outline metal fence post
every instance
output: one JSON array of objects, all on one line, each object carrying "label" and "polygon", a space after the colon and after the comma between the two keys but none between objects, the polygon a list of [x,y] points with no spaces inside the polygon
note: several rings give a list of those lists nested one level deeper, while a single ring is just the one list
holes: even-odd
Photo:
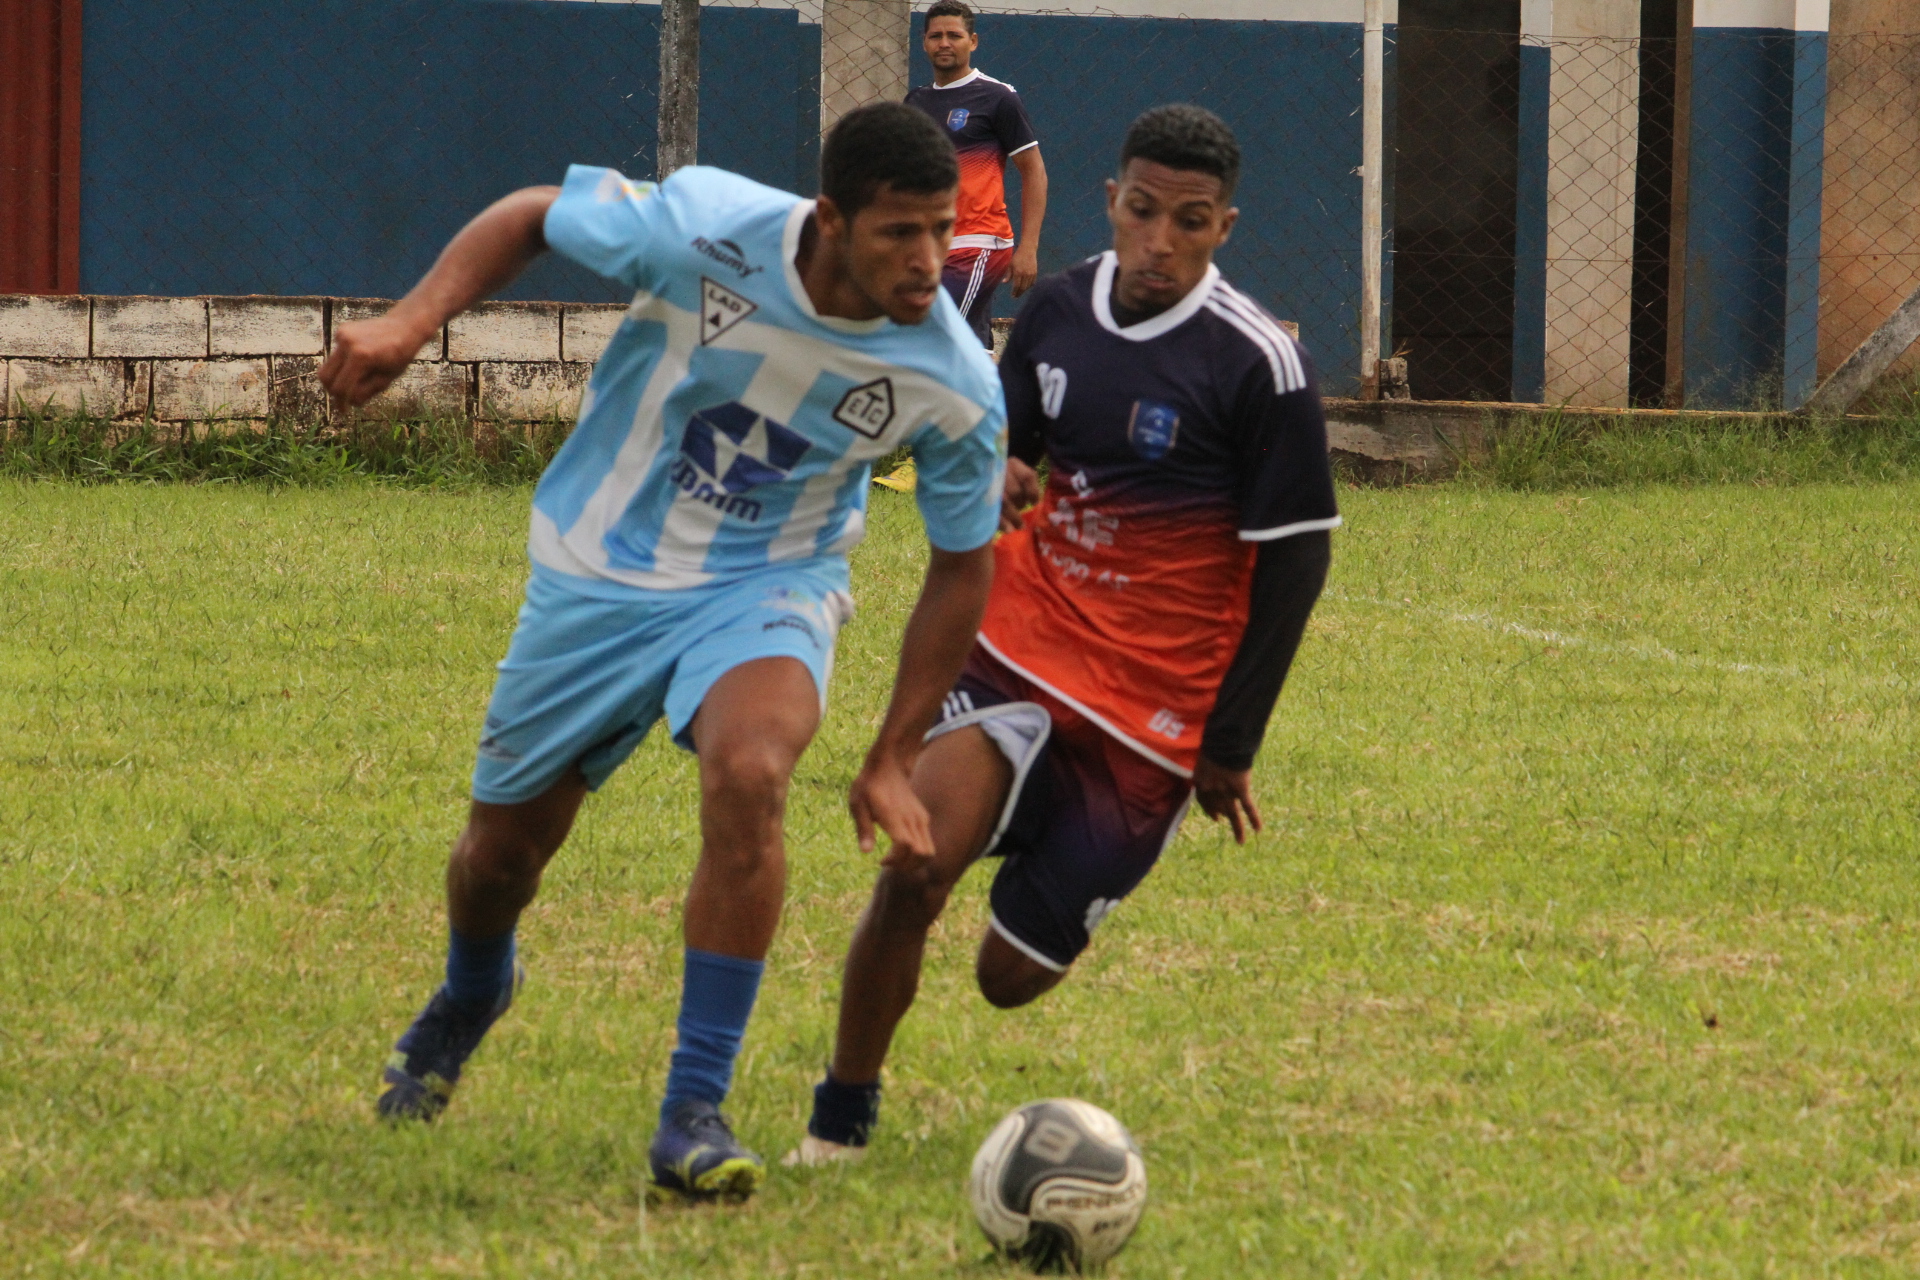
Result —
[{"label": "metal fence post", "polygon": [[699,0],[661,0],[660,81],[657,154],[657,176],[662,181],[678,168],[697,163],[699,96]]},{"label": "metal fence post", "polygon": [[1363,112],[1362,217],[1360,399],[1379,399],[1379,360],[1381,345],[1382,267],[1382,195],[1384,112],[1384,55],[1383,0],[1365,0],[1363,42]]}]

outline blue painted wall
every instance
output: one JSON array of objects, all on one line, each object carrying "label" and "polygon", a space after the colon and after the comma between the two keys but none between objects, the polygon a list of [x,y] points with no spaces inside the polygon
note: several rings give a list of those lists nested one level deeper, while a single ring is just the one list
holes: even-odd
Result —
[{"label": "blue painted wall", "polygon": [[[396,296],[414,282],[465,218],[510,189],[559,180],[568,161],[611,165],[637,176],[652,177],[658,67],[658,8],[646,6],[480,0],[90,0],[85,9],[81,288],[98,293],[249,293]],[[802,25],[791,11],[720,8],[703,11],[702,158],[787,188],[812,170],[817,116],[819,29]],[[618,290],[590,273],[551,258],[535,266],[505,297],[581,300],[617,298]]]},{"label": "blue painted wall", "polygon": [[1778,402],[1784,373],[1790,204],[1794,131],[1795,33],[1779,30],[1702,28],[1695,29],[1684,348],[1684,381],[1687,407],[1754,407]]},{"label": "blue painted wall", "polygon": [[[976,66],[1018,88],[1032,118],[1049,171],[1050,201],[1041,257],[1042,271],[1057,270],[1109,246],[1103,182],[1112,174],[1126,128],[1142,110],[1168,101],[1191,101],[1215,110],[1234,127],[1244,150],[1244,174],[1236,199],[1241,218],[1218,262],[1229,278],[1284,318],[1298,320],[1328,393],[1349,394],[1358,376],[1361,95],[1361,29],[1359,24],[981,15]],[[924,19],[915,15],[911,84],[928,83],[932,74],[918,49]],[[1003,288],[995,310],[1011,315],[1017,306]]]},{"label": "blue painted wall", "polygon": [[1522,43],[1519,52],[1519,112],[1515,241],[1515,277],[1512,400],[1534,404],[1544,397],[1547,284],[1546,267],[1548,228],[1549,119],[1552,72],[1550,48]]}]

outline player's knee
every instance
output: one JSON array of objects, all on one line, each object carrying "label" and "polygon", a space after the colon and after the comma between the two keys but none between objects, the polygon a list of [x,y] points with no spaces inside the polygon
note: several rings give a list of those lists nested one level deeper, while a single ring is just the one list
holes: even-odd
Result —
[{"label": "player's knee", "polygon": [[509,832],[482,832],[469,829],[457,844],[453,855],[458,874],[468,887],[490,897],[505,899],[530,899],[537,887],[550,853],[539,841]]},{"label": "player's knee", "polygon": [[993,1006],[1000,1009],[1015,1009],[1032,1002],[1056,985],[1065,974],[1042,967],[1028,959],[1017,965],[994,964],[983,954],[976,966],[976,982],[983,997]]},{"label": "player's knee", "polygon": [[937,919],[947,903],[954,881],[937,874],[929,861],[919,866],[884,868],[876,885],[875,898],[876,911],[889,929],[927,931]]},{"label": "player's knee", "polygon": [[776,816],[783,810],[792,764],[782,753],[765,743],[747,741],[722,745],[703,753],[700,761],[702,789],[709,802],[723,806],[723,812],[736,817],[757,816]]}]

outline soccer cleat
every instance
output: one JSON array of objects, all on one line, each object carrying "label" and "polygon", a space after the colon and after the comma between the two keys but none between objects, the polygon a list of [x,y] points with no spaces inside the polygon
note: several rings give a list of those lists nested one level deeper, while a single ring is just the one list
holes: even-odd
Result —
[{"label": "soccer cleat", "polygon": [[781,1161],[784,1167],[818,1168],[837,1163],[849,1163],[857,1161],[865,1156],[867,1148],[863,1146],[845,1145],[807,1134],[803,1138],[800,1146],[788,1152]]},{"label": "soccer cleat", "polygon": [[874,477],[873,483],[902,493],[910,493],[915,492],[917,480],[917,470],[913,459],[907,459],[887,475]]},{"label": "soccer cleat", "polygon": [[389,1086],[377,1101],[377,1113],[382,1119],[431,1121],[446,1109],[464,1064],[493,1023],[509,1008],[526,970],[516,962],[512,979],[491,1008],[477,1014],[463,1010],[448,998],[444,987],[437,990],[423,1011],[396,1044],[383,1073],[383,1082]]},{"label": "soccer cleat", "polygon": [[724,1200],[741,1201],[751,1196],[763,1180],[766,1166],[758,1155],[738,1144],[727,1122],[714,1105],[703,1100],[690,1099],[679,1104],[654,1137],[648,1150],[653,1181],[647,1194],[651,1203]]}]

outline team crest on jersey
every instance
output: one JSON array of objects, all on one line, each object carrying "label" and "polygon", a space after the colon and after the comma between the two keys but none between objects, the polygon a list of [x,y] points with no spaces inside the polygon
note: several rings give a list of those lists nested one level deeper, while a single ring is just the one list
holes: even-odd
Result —
[{"label": "team crest on jersey", "polygon": [[700,343],[706,346],[757,310],[757,304],[704,276],[701,278],[702,294]]},{"label": "team crest on jersey", "polygon": [[876,439],[888,428],[894,418],[894,393],[890,378],[882,377],[849,389],[840,400],[832,415],[837,422],[866,437]]},{"label": "team crest on jersey", "polygon": [[1128,429],[1128,442],[1138,454],[1150,460],[1158,460],[1171,451],[1177,440],[1179,417],[1174,408],[1154,402],[1141,400],[1134,403]]},{"label": "team crest on jersey", "polygon": [[714,507],[724,513],[754,523],[762,514],[761,503],[748,495],[754,487],[784,480],[811,447],[805,436],[734,401],[696,412],[687,423],[680,456],[669,469],[669,479],[689,498]]},{"label": "team crest on jersey", "polygon": [[947,125],[950,131],[957,132],[963,129],[971,115],[968,108],[954,108],[947,115]]}]

